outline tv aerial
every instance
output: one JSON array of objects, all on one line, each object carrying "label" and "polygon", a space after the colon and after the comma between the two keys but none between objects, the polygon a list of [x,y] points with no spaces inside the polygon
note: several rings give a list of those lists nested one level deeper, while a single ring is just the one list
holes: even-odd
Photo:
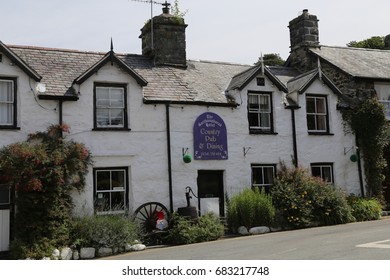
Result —
[{"label": "tv aerial", "polygon": [[164,9],[169,9],[169,5],[170,6],[172,5],[166,1],[164,2],[166,3],[160,2],[159,2],[151,0],[132,0],[130,1],[137,2],[146,3],[150,3],[151,19],[150,18],[151,24],[151,43],[152,49],[154,49],[154,45],[153,36],[154,32],[153,31],[153,5],[160,5],[164,6]]}]

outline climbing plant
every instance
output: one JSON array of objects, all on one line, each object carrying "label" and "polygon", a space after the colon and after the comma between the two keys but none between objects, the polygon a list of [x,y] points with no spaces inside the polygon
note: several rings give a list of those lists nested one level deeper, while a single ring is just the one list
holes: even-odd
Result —
[{"label": "climbing plant", "polygon": [[15,200],[16,212],[14,225],[15,241],[19,248],[24,247],[27,251],[37,244],[47,244],[47,246],[62,246],[67,244],[69,238],[72,209],[71,191],[83,189],[88,166],[91,162],[89,150],[83,144],[70,140],[66,140],[63,134],[69,132],[69,127],[65,125],[52,125],[44,132],[39,132],[29,135],[26,141],[8,145],[0,149],[0,177],[1,181],[9,183],[15,192]]},{"label": "climbing plant", "polygon": [[384,149],[388,144],[390,137],[390,127],[386,118],[383,105],[375,98],[369,98],[360,102],[352,109],[344,110],[343,113],[343,119],[348,126],[355,134],[357,139],[357,143],[364,162],[364,169],[366,180],[366,186],[367,196],[382,198],[382,190],[383,192],[382,184],[385,178],[383,172],[387,164],[383,155]]}]

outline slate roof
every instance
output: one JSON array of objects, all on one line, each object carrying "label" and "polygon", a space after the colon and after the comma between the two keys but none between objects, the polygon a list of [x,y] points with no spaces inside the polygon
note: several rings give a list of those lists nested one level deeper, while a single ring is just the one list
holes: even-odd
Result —
[{"label": "slate roof", "polygon": [[[143,86],[144,101],[149,103],[158,102],[187,103],[213,103],[223,105],[230,105],[224,94],[224,92],[233,76],[251,67],[246,65],[217,62],[188,60],[186,69],[166,66],[158,66],[154,67],[152,61],[149,57],[141,55],[125,54],[115,54],[115,57],[123,61],[128,67],[128,71],[133,70],[135,74],[140,76],[147,84]],[[14,46],[10,45],[7,47],[39,74],[42,78],[40,82],[46,84],[46,90],[45,95],[56,96],[61,96],[74,93],[72,86],[77,78],[81,77],[101,61],[105,61],[105,57],[109,53],[92,52],[24,46]]]},{"label": "slate roof", "polygon": [[314,54],[325,60],[354,77],[374,79],[390,79],[390,50],[381,50],[345,47],[340,47],[322,46],[319,48],[311,48],[310,51]]}]

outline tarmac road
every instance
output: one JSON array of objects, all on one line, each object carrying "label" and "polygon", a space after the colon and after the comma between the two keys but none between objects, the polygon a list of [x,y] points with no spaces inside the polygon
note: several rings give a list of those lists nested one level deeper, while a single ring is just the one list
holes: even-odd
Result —
[{"label": "tarmac road", "polygon": [[216,241],[180,246],[147,249],[140,252],[134,252],[103,258],[107,260],[227,260],[340,260],[390,260],[390,217],[375,221],[353,223],[342,225],[312,228],[307,229],[277,232],[254,236],[226,238]]}]

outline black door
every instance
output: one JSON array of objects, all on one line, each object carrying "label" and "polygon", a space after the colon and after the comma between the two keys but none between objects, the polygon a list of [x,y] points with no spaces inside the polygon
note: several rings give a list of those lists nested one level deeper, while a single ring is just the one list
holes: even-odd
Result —
[{"label": "black door", "polygon": [[202,203],[202,198],[219,198],[219,214],[222,218],[225,216],[224,211],[224,198],[223,175],[224,171],[220,170],[198,170],[198,195],[200,202],[199,207],[201,211]]}]

